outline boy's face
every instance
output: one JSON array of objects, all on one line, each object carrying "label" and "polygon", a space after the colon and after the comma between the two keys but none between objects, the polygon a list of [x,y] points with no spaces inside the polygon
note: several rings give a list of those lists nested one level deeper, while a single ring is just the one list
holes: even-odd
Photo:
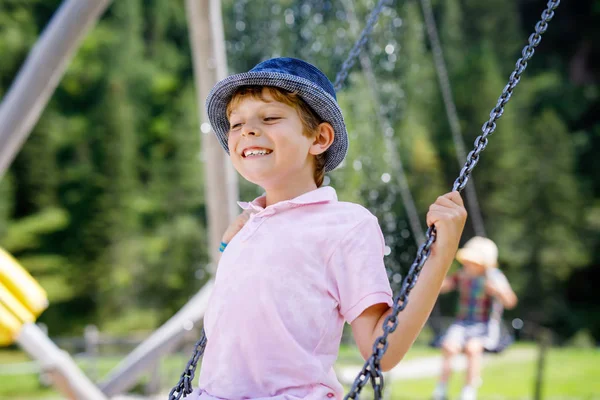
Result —
[{"label": "boy's face", "polygon": [[314,166],[314,157],[309,152],[315,140],[303,135],[303,125],[296,109],[288,105],[275,101],[265,88],[263,95],[267,101],[263,101],[250,97],[243,98],[231,111],[229,118],[230,124],[230,130],[228,136],[228,144],[230,152],[230,157],[235,168],[243,177],[267,190],[280,186],[291,180],[308,179],[313,180]]},{"label": "boy's face", "polygon": [[469,262],[464,262],[463,267],[466,273],[471,276],[480,276],[485,274],[486,270],[485,266],[482,265],[477,263]]}]

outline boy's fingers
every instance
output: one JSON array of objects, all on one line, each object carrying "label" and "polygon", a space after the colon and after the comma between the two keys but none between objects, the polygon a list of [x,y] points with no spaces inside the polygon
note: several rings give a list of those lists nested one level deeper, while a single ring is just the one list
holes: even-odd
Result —
[{"label": "boy's fingers", "polygon": [[459,192],[457,191],[453,191],[448,193],[443,196],[444,197],[450,200],[454,203],[460,206],[463,206],[464,204],[463,200]]},{"label": "boy's fingers", "polygon": [[450,199],[444,196],[439,196],[441,197],[438,197],[433,205],[436,205],[448,208],[453,208],[457,207],[457,204],[455,203]]},{"label": "boy's fingers", "polygon": [[434,204],[432,205],[431,205],[426,217],[427,225],[430,226],[434,224],[442,218],[442,216],[448,214],[448,208],[440,205]]}]

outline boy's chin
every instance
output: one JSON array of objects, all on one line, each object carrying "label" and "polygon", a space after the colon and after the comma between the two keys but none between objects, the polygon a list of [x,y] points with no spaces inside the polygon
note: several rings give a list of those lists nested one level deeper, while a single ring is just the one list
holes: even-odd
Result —
[{"label": "boy's chin", "polygon": [[262,174],[258,173],[249,173],[247,172],[243,173],[239,171],[238,171],[247,181],[251,183],[261,187],[264,189],[272,185],[273,178],[270,176],[268,177]]}]

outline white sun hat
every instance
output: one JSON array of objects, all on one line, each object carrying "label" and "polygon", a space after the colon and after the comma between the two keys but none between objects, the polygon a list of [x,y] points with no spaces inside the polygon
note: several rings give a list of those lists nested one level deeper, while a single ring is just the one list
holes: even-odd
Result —
[{"label": "white sun hat", "polygon": [[456,259],[461,263],[470,262],[478,264],[488,268],[493,268],[498,266],[498,247],[493,241],[487,238],[476,236],[466,242],[463,248],[459,249],[456,255]]}]

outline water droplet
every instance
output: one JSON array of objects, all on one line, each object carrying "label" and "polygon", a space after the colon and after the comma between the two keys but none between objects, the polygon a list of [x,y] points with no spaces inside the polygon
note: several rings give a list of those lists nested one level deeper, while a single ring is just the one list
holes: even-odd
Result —
[{"label": "water droplet", "polygon": [[512,320],[512,326],[513,328],[518,330],[523,328],[524,324],[523,320],[519,318],[516,318]]},{"label": "water droplet", "polygon": [[187,320],[183,322],[183,329],[187,331],[191,331],[193,329],[194,325],[193,321],[189,320]]},{"label": "water droplet", "polygon": [[295,19],[293,11],[291,9],[287,9],[285,12],[285,20],[286,24],[291,25],[293,25],[295,21]]},{"label": "water droplet", "polygon": [[209,134],[211,131],[211,126],[210,124],[205,122],[201,124],[201,132],[205,134]]}]

